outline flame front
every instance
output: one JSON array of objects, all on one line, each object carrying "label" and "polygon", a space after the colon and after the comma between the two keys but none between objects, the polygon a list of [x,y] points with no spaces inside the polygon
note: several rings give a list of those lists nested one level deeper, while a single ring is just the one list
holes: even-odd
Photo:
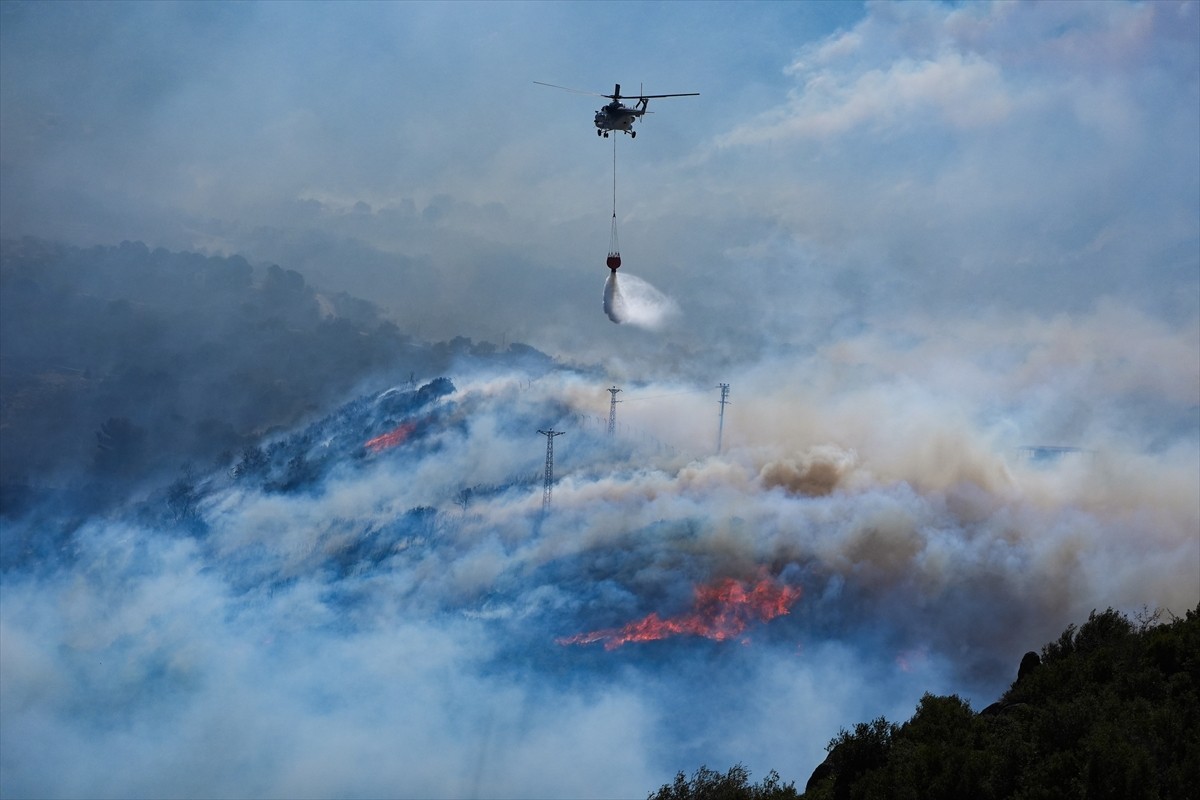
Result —
[{"label": "flame front", "polygon": [[790,608],[801,596],[801,588],[779,584],[768,578],[763,578],[751,585],[730,577],[709,585],[696,587],[693,608],[686,613],[665,619],[654,613],[620,628],[604,629],[555,640],[561,645],[603,643],[606,650],[612,650],[626,643],[657,640],[678,635],[694,635],[720,641],[738,636],[753,622],[770,620],[789,613]]},{"label": "flame front", "polygon": [[370,451],[376,453],[397,445],[405,441],[415,428],[416,424],[412,422],[401,425],[389,432],[368,441],[363,445]]}]

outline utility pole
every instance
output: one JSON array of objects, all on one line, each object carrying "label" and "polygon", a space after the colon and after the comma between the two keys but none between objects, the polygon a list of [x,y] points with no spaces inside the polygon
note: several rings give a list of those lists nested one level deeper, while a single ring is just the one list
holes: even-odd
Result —
[{"label": "utility pole", "polygon": [[716,451],[718,455],[721,453],[722,447],[723,425],[725,407],[728,403],[729,384],[722,383],[717,386],[721,390],[718,434]]},{"label": "utility pole", "polygon": [[615,386],[607,390],[611,395],[610,410],[609,415],[607,432],[610,437],[615,435],[616,419],[616,406],[619,401],[615,397],[621,390]]},{"label": "utility pole", "polygon": [[551,490],[553,482],[553,438],[566,432],[554,431],[552,428],[548,430],[538,430],[538,433],[547,437],[547,450],[546,455],[543,500],[542,510],[543,514],[547,512],[551,501]]}]

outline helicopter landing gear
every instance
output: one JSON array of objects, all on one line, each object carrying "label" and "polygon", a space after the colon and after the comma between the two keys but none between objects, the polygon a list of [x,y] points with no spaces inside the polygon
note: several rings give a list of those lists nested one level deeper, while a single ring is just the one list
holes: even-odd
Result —
[{"label": "helicopter landing gear", "polygon": [[631,129],[630,134],[631,138],[636,138],[636,131],[632,131]]},{"label": "helicopter landing gear", "polygon": [[597,129],[597,135],[598,137],[603,135],[603,131],[599,129]]},{"label": "helicopter landing gear", "polygon": [[604,138],[609,138],[609,135],[607,131],[606,131],[602,133],[603,137]]}]

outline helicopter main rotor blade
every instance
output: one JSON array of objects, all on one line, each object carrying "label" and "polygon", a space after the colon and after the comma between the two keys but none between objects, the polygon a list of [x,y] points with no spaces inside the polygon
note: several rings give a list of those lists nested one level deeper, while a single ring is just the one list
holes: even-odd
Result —
[{"label": "helicopter main rotor blade", "polygon": [[632,100],[652,99],[672,97],[693,96],[697,96],[701,93],[696,92],[692,93],[682,93],[647,95],[642,94],[636,95],[623,95],[619,93],[620,83],[615,86],[616,91],[612,94],[597,93],[534,80],[533,83],[554,88],[558,88],[573,93],[606,98],[618,101],[627,99]]},{"label": "helicopter main rotor blade", "polygon": [[537,81],[533,81],[533,83],[554,88],[558,88],[569,92],[593,96],[611,98],[613,95],[606,95],[583,90]]}]

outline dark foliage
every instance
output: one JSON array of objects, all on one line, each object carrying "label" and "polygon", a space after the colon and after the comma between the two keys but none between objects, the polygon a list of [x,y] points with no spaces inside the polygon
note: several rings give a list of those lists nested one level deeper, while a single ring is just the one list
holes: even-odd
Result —
[{"label": "dark foliage", "polygon": [[672,784],[665,784],[656,792],[650,794],[647,800],[787,800],[798,797],[793,783],[782,783],[778,774],[773,770],[760,783],[750,784],[750,772],[742,765],[738,764],[730,768],[728,772],[723,774],[703,766],[697,769],[689,781],[682,771],[677,774]]},{"label": "dark foliage", "polygon": [[802,797],[811,800],[1047,800],[1196,800],[1200,770],[1200,607],[1160,625],[1158,612],[1133,622],[1112,609],[1092,614],[1082,627],[1072,626],[1038,653],[1025,653],[1016,680],[1000,700],[977,714],[959,696],[924,695],[911,719],[899,726],[881,718],[843,730],[829,742],[827,760],[817,767],[801,796],[773,772],[760,784],[749,785],[749,773],[740,763],[724,774],[702,767],[688,780],[683,773],[648,797],[652,800],[748,799]]},{"label": "dark foliage", "polygon": [[[273,265],[256,269],[240,256],[218,257],[149,249],[138,241],[111,247],[78,248],[30,239],[0,241],[0,515],[26,514],[37,497],[70,485],[74,501],[91,507],[127,497],[134,485],[168,482],[189,466],[201,472],[226,463],[243,479],[261,475],[273,454],[258,451],[271,431],[292,428],[376,376],[402,376],[415,389],[417,375],[437,375],[471,359],[514,366],[551,368],[551,359],[531,348],[513,344],[505,351],[461,337],[445,343],[424,344],[407,337],[367,301],[316,291],[298,272]],[[310,455],[293,455],[274,488],[290,491],[306,487],[321,471]],[[176,514],[190,515],[186,493],[178,490],[171,501]]]},{"label": "dark foliage", "polygon": [[815,773],[803,797],[870,799],[878,798],[1022,798],[1096,798],[1162,800],[1195,798],[1200,765],[1200,607],[1183,617],[1158,626],[1150,619],[1136,625],[1117,611],[1093,612],[1082,627],[1070,626],[1057,641],[1045,645],[1039,658],[1026,653],[1018,679],[998,702],[976,715],[960,697],[924,696],[911,720],[897,727],[882,718],[841,733],[830,742],[828,759]]}]

